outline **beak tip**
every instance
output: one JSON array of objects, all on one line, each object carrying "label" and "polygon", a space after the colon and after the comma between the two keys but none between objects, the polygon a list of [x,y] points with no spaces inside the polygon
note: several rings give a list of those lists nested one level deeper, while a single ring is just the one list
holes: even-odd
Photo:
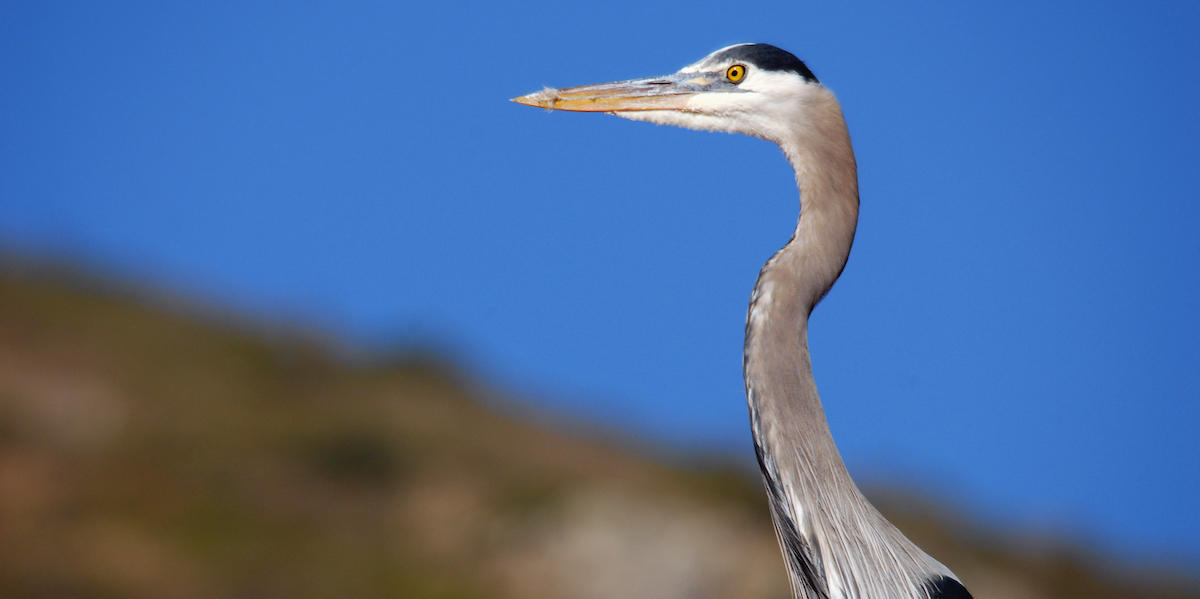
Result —
[{"label": "beak tip", "polygon": [[512,98],[508,101],[528,106],[536,106],[537,104],[527,95]]},{"label": "beak tip", "polygon": [[511,99],[510,101],[527,106],[552,109],[557,95],[557,89],[547,87],[542,90],[532,93]]}]

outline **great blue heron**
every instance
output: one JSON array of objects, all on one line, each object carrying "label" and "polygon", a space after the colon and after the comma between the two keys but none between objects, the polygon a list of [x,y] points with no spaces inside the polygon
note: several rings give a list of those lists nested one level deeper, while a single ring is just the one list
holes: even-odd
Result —
[{"label": "great blue heron", "polygon": [[844,118],[836,98],[793,54],[767,44],[741,44],[723,48],[669,76],[546,90],[513,99],[518,103],[550,109],[610,113],[626,118],[695,129],[743,133],[777,143],[793,167],[801,196],[801,210],[793,238],[763,266],[753,290],[747,316],[743,369],[754,445],[794,597],[798,599],[970,599],[970,594],[948,568],[922,551],[874,508],[850,478],[831,435],[812,374],[807,335],[809,315],[844,269],[856,230],[859,201],[856,164]]}]

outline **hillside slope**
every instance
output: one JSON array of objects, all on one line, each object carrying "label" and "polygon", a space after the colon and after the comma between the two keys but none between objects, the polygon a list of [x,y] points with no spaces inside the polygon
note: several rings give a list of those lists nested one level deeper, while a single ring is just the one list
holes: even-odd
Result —
[{"label": "hillside slope", "polygon": [[[537,424],[482,399],[491,393],[445,365],[417,356],[352,360],[311,336],[232,324],[230,320],[172,308],[108,286],[44,272],[0,275],[0,597],[149,597],[657,598],[786,598],[786,583],[760,488],[752,473],[720,468],[681,468],[652,460],[574,426]],[[910,535],[962,575],[978,598],[1200,597],[1177,578],[1095,570],[1078,550],[1051,543],[1034,555],[939,516],[933,508],[905,501],[906,510],[887,510]]]}]

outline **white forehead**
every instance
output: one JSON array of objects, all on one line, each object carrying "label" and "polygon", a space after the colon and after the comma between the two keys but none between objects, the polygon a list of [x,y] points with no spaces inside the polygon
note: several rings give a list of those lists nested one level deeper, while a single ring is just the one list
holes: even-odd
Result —
[{"label": "white forehead", "polygon": [[714,60],[715,56],[729,49],[741,46],[752,45],[748,43],[740,43],[724,47],[714,51],[700,60],[693,63],[682,68],[679,72],[684,73],[690,73],[714,70],[734,63],[733,59],[719,60]]}]

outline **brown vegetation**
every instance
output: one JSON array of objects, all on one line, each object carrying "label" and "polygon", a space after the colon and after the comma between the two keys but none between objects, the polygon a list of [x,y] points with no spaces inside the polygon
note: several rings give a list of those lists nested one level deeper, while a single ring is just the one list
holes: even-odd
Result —
[{"label": "brown vegetation", "polygon": [[[330,346],[299,335],[271,333],[173,309],[70,277],[10,273],[0,276],[0,597],[167,597],[638,598],[786,598],[785,579],[761,493],[753,474],[734,469],[671,467],[572,428],[540,426],[478,399],[479,391],[446,366],[415,357],[380,360],[347,360]],[[1128,573],[1099,572],[1077,551],[1061,547],[1032,555],[922,509],[890,512],[907,532],[958,571],[979,598],[1200,597],[1157,575],[1152,586]]]}]

